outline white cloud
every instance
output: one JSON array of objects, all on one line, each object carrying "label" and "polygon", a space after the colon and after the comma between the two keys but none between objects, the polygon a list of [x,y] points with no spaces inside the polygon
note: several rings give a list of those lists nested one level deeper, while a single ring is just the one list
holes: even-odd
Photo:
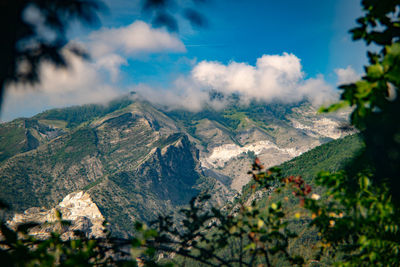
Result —
[{"label": "white cloud", "polygon": [[201,62],[193,69],[192,74],[193,79],[202,85],[225,93],[239,93],[245,98],[254,98],[260,100],[273,100],[275,97],[281,100],[288,98],[286,102],[291,102],[294,96],[296,101],[300,98],[292,92],[303,76],[301,68],[300,60],[292,54],[284,53],[282,56],[278,55],[264,55],[258,59],[255,66],[244,63],[230,62],[227,66],[217,62],[211,62],[205,61]]},{"label": "white cloud", "polygon": [[[99,66],[94,62],[87,61],[65,49],[63,53],[68,64],[68,68],[58,68],[49,63],[43,63],[40,67],[40,75],[41,83],[33,85],[11,84],[8,89],[10,95],[16,97],[25,95],[27,93],[41,93],[49,95],[49,98],[54,99],[54,104],[58,105],[68,103],[69,95],[73,95],[74,92],[78,93],[82,93],[82,96],[88,95],[88,91],[94,93],[100,88],[105,88],[110,86],[103,83],[104,81],[100,71],[102,66]],[[78,104],[87,102],[92,100],[82,97],[76,100]],[[98,99],[102,99],[101,94],[95,98]]]},{"label": "white cloud", "polygon": [[298,87],[298,95],[309,101],[313,104],[318,107],[322,105],[330,104],[335,101],[337,101],[339,96],[339,92],[329,84],[325,81],[322,75],[321,75],[316,78],[311,78],[303,81]]},{"label": "white cloud", "polygon": [[355,82],[361,78],[361,75],[357,74],[355,70],[350,66],[345,67],[347,68],[339,68],[335,69],[335,72],[338,78],[337,85],[347,84]]},{"label": "white cloud", "polygon": [[117,54],[109,54],[104,56],[97,59],[96,62],[96,66],[99,68],[103,68],[109,72],[110,76],[112,82],[116,82],[118,78],[120,71],[120,67],[123,65],[128,65],[127,60],[121,56]]},{"label": "white cloud", "polygon": [[190,83],[183,79],[176,83],[181,84],[173,89],[164,89],[160,88],[156,89],[143,84],[134,87],[133,90],[150,102],[162,105],[172,109],[178,108],[179,109],[184,109],[192,111],[199,111],[203,108],[203,104],[208,101],[208,95],[206,92],[199,90]]},{"label": "white cloud", "polygon": [[223,107],[227,100],[223,99],[220,101],[216,99],[210,101],[209,94],[211,90],[219,92],[225,95],[238,94],[243,104],[247,104],[252,100],[257,100],[269,103],[274,102],[291,103],[306,99],[317,106],[328,103],[337,99],[339,93],[331,85],[327,84],[322,76],[306,79],[301,66],[300,59],[292,54],[284,53],[281,55],[264,55],[257,60],[255,66],[245,63],[236,62],[232,61],[226,65],[215,61],[203,61],[194,66],[189,77],[182,78],[178,80],[173,88],[166,90],[139,87],[134,89],[151,101],[171,106],[173,108],[184,108],[195,111],[200,109],[205,105],[210,105],[216,107]]},{"label": "white cloud", "polygon": [[305,98],[316,104],[320,104],[331,99],[333,90],[329,85],[324,82],[323,77],[319,77],[306,80],[302,68],[299,58],[292,54],[284,53],[281,55],[264,55],[258,59],[255,66],[244,63],[231,62],[226,65],[216,62],[202,61],[192,70],[192,78],[202,86],[208,87],[224,93],[237,93],[247,100],[254,99],[268,102],[277,101],[286,103],[299,101]]},{"label": "white cloud", "polygon": [[97,66],[95,62],[86,61],[66,50],[63,52],[70,66],[65,69],[57,68],[49,63],[45,63],[40,66],[41,79],[41,83],[33,86],[20,84],[11,84],[7,89],[4,109],[2,113],[2,118],[7,120],[16,116],[26,115],[27,110],[31,110],[30,115],[35,112],[50,108],[89,103],[98,103],[105,102],[121,94],[120,90],[115,87],[111,84],[105,82],[101,72],[101,67]]},{"label": "white cloud", "polygon": [[186,48],[180,39],[163,29],[157,29],[153,28],[148,24],[142,21],[135,21],[135,22],[125,27],[115,28],[104,28],[91,34],[89,37],[91,49],[91,53],[96,57],[106,54],[118,52],[126,55],[133,56],[143,53],[177,52],[185,52]]}]

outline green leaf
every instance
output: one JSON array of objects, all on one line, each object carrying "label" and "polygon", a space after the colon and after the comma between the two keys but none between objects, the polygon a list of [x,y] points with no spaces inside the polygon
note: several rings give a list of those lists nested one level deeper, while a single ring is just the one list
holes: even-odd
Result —
[{"label": "green leaf", "polygon": [[371,261],[371,262],[375,262],[375,260],[376,260],[378,256],[376,252],[371,252],[369,255],[369,257]]},{"label": "green leaf", "polygon": [[327,113],[336,111],[347,106],[349,106],[349,102],[347,101],[340,101],[340,102],[333,104],[328,107],[320,107],[318,111],[320,113]]},{"label": "green leaf", "polygon": [[251,250],[255,250],[256,246],[254,243],[252,243],[248,244],[248,245],[244,247],[244,251]]},{"label": "green leaf", "polygon": [[357,89],[357,93],[354,96],[360,100],[361,101],[365,101],[361,99],[364,98],[365,98],[371,94],[373,88],[373,84],[369,82],[364,80],[359,80],[361,81],[356,82]]},{"label": "green leaf", "polygon": [[353,40],[357,40],[363,38],[365,35],[365,29],[362,27],[357,27],[359,28],[355,28],[350,31],[351,32],[353,36]]},{"label": "green leaf", "polygon": [[368,188],[370,184],[370,179],[369,181],[368,177],[364,176],[360,178],[360,187],[365,190],[368,189]]},{"label": "green leaf", "polygon": [[388,46],[385,47],[386,51],[386,53],[391,55],[394,56],[398,56],[396,57],[400,56],[400,43],[393,43],[392,45]]},{"label": "green leaf", "polygon": [[372,65],[368,67],[367,68],[367,73],[368,77],[372,78],[373,79],[377,79],[381,78],[384,73],[384,69],[382,65],[380,64],[374,64],[376,65]]}]

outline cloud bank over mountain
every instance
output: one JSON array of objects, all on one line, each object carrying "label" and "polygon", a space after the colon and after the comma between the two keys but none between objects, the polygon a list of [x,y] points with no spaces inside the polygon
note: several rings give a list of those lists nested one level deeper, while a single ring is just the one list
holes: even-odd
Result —
[{"label": "cloud bank over mountain", "polygon": [[[225,64],[217,61],[204,60],[197,63],[191,63],[190,71],[176,80],[171,84],[167,84],[161,88],[152,87],[146,84],[137,84],[123,88],[120,83],[120,74],[125,66],[130,64],[131,60],[138,60],[145,55],[158,54],[185,53],[186,47],[176,34],[170,33],[164,29],[154,28],[150,25],[142,21],[136,21],[127,26],[116,28],[103,28],[88,35],[85,40],[78,40],[72,41],[87,49],[91,56],[91,60],[87,61],[65,50],[64,54],[70,66],[66,69],[59,69],[47,63],[41,64],[41,83],[34,86],[17,84],[9,86],[2,116],[5,120],[26,114],[23,110],[30,110],[31,115],[49,108],[90,103],[102,103],[126,93],[128,89],[135,91],[145,99],[155,103],[163,105],[170,109],[186,109],[192,111],[198,111],[207,106],[219,109],[227,105],[232,95],[238,97],[241,104],[246,105],[253,100],[262,101],[268,103],[291,103],[306,100],[317,106],[337,100],[339,92],[335,87],[326,82],[323,76],[309,77],[302,70],[301,60],[293,54],[286,52],[280,55],[263,55],[257,59],[254,65],[244,62],[231,61]],[[360,77],[349,65],[346,69],[335,69],[339,84],[356,80]]]},{"label": "cloud bank over mountain", "polygon": [[177,80],[173,87],[166,89],[157,89],[142,85],[138,86],[133,89],[149,100],[161,104],[167,105],[173,108],[182,108],[196,111],[200,109],[205,105],[209,105],[217,108],[225,105],[228,100],[224,97],[220,98],[210,98],[210,92],[216,92],[222,95],[228,96],[233,94],[239,96],[241,103],[246,105],[252,100],[263,101],[267,103],[279,102],[282,103],[291,103],[306,100],[317,106],[337,100],[338,94],[338,90],[326,82],[322,76],[308,79],[302,70],[302,66],[299,58],[292,54],[284,53],[281,55],[264,55],[258,58],[254,66],[247,63],[231,61],[227,64],[213,61],[202,61],[194,66],[189,76]]}]

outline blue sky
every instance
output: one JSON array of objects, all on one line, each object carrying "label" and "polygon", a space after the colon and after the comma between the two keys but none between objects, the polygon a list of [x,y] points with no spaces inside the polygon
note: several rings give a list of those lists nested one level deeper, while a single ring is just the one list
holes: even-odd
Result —
[{"label": "blue sky", "polygon": [[[130,0],[106,0],[109,11],[101,17],[101,26],[86,28],[75,25],[69,34],[72,41],[78,42],[94,53],[93,60],[90,64],[71,57],[74,74],[60,72],[48,66],[43,67],[43,83],[35,88],[22,88],[13,85],[6,96],[2,119],[6,121],[21,116],[30,116],[49,108],[94,102],[103,102],[131,90],[142,92],[148,98],[158,95],[160,104],[164,99],[167,104],[174,104],[173,98],[190,102],[205,96],[199,93],[211,87],[226,93],[238,90],[244,94],[247,99],[256,98],[268,101],[275,99],[285,99],[294,93],[303,92],[297,97],[308,97],[312,94],[319,94],[317,85],[327,92],[336,86],[338,80],[347,82],[355,79],[363,70],[362,66],[366,63],[366,48],[362,42],[353,42],[348,30],[355,26],[355,19],[361,15],[360,4],[358,0],[307,0],[265,1],[213,0],[196,7],[209,20],[206,28],[194,28],[185,20],[177,16],[179,28],[178,33],[172,33],[152,27],[149,16],[141,12],[139,2]],[[239,76],[244,78],[238,84],[227,80]],[[264,90],[267,98],[254,92]],[[144,35],[147,39],[138,44],[135,40],[140,40]],[[272,84],[264,81],[267,79],[276,81]],[[185,1],[177,1],[179,6],[184,5]],[[214,78],[217,69],[220,76]],[[149,34],[140,34],[144,29]],[[267,69],[260,67],[268,64]],[[218,80],[226,80],[223,84]],[[131,39],[125,40],[126,35]],[[196,103],[200,106],[205,103]]]}]

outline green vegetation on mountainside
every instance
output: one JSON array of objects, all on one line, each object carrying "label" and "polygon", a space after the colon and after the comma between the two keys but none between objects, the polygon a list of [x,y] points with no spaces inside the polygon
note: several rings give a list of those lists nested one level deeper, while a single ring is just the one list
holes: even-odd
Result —
[{"label": "green vegetation on mountainside", "polygon": [[23,118],[17,119],[11,122],[0,124],[0,162],[1,162],[17,154],[29,151],[63,134],[73,128],[83,123],[124,108],[133,103],[133,100],[127,98],[123,99],[117,99],[105,105],[98,104],[94,104],[49,110],[39,114],[31,118]]},{"label": "green vegetation on mountainside", "polygon": [[175,110],[166,112],[167,115],[180,122],[187,128],[195,127],[198,121],[205,119],[207,119],[215,121],[232,131],[240,130],[245,127],[246,127],[249,120],[261,125],[265,127],[267,125],[276,122],[286,121],[286,116],[292,112],[292,108],[300,106],[305,103],[289,104],[273,104],[257,103],[255,102],[247,106],[235,105],[236,104],[231,105],[227,108],[219,110],[220,111],[211,108],[203,110],[199,112],[193,112],[182,110]]},{"label": "green vegetation on mountainside", "polygon": [[94,130],[90,128],[80,128],[53,141],[43,145],[38,148],[22,154],[18,154],[4,162],[0,167],[0,199],[7,199],[9,204],[17,211],[22,211],[33,206],[45,206],[50,207],[58,202],[67,194],[82,188],[97,179],[97,176],[93,170],[95,164],[90,159],[95,157],[98,153],[96,146],[97,139]]},{"label": "green vegetation on mountainside", "polygon": [[7,124],[0,125],[0,162],[12,156],[25,150],[25,141],[24,143],[25,135],[25,130],[22,126],[23,122],[20,120]]},{"label": "green vegetation on mountainside", "polygon": [[229,129],[235,129],[239,125],[240,121],[234,118],[233,119],[228,117],[224,116],[223,112],[219,112],[214,110],[208,109],[198,112],[192,112],[183,110],[179,110],[167,112],[168,116],[169,116],[176,120],[180,122],[186,127],[195,127],[197,122],[204,119],[208,119],[219,123],[225,127]]},{"label": "green vegetation on mountainside", "polygon": [[[332,141],[317,147],[297,157],[278,166],[281,170],[283,176],[302,176],[307,183],[314,184],[314,180],[318,173],[323,170],[332,172],[344,169],[351,163],[361,154],[363,149],[365,146],[359,134],[354,134],[343,138]],[[252,192],[251,186],[256,183],[252,181],[243,187],[242,199],[244,200],[248,198]]]},{"label": "green vegetation on mountainside", "polygon": [[66,141],[64,145],[57,150],[53,158],[53,163],[62,162],[66,163],[82,160],[84,157],[98,154],[97,153],[97,141],[98,143],[96,131],[92,129],[84,127],[86,128],[81,128],[74,132]]},{"label": "green vegetation on mountainside", "polygon": [[354,134],[340,139],[335,140],[317,147],[279,166],[282,170],[282,174],[285,176],[292,175],[300,175],[308,182],[312,182],[313,178],[322,170],[331,172],[346,168],[346,166],[352,162],[362,151],[365,146],[362,140],[358,134]]},{"label": "green vegetation on mountainside", "polygon": [[110,103],[102,105],[100,104],[91,104],[79,106],[75,106],[66,108],[52,109],[39,114],[34,117],[41,120],[54,120],[63,121],[67,122],[66,128],[73,128],[79,125],[84,122],[86,122],[98,117],[101,117],[107,114],[123,108],[133,103],[133,100],[126,98],[124,99],[118,99],[110,102]]},{"label": "green vegetation on mountainside", "polygon": [[1,162],[19,153],[23,153],[37,148],[39,145],[44,144],[53,139],[66,133],[61,128],[56,128],[52,125],[32,118],[24,118],[22,119],[17,119],[11,122],[0,124],[0,162]]}]

